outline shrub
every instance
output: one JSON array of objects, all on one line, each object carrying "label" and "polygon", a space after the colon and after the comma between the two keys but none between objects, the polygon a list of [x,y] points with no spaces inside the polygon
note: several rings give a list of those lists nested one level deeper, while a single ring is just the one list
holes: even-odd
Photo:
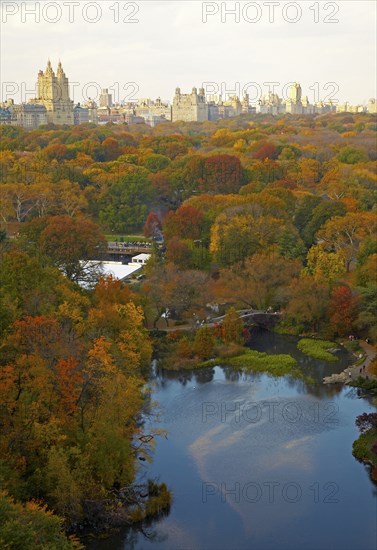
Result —
[{"label": "shrub", "polygon": [[63,519],[55,515],[44,506],[39,505],[33,501],[28,502],[24,505],[16,502],[5,494],[1,492],[0,497],[0,548],[25,549],[35,550],[43,548],[64,550],[79,549],[84,547],[73,537],[67,538],[64,533],[63,524]]},{"label": "shrub", "polygon": [[360,162],[364,162],[368,160],[366,153],[362,149],[356,148],[349,146],[344,146],[339,152],[337,158],[340,162],[348,164],[355,164]]}]

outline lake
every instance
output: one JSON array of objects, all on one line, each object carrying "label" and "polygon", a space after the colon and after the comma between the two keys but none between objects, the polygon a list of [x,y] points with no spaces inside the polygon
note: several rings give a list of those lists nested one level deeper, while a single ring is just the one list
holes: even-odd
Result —
[{"label": "lake", "polygon": [[[375,410],[367,398],[359,398],[355,389],[341,386],[307,385],[302,381],[287,377],[275,379],[262,374],[241,374],[223,367],[192,371],[163,371],[156,368],[151,379],[152,398],[159,403],[159,418],[148,419],[148,425],[168,430],[168,438],[159,438],[151,466],[141,466],[140,479],[155,478],[166,483],[173,493],[173,504],[169,515],[141,530],[125,530],[108,540],[91,544],[90,549],[243,550],[375,550],[377,537],[376,487],[370,480],[366,467],[352,457],[352,443],[359,436],[354,421],[358,414]],[[321,381],[323,376],[342,371],[352,360],[343,349],[336,363],[325,363],[305,356],[295,348],[298,339],[255,329],[252,336],[251,348],[270,353],[289,353],[297,359],[305,373]]]}]

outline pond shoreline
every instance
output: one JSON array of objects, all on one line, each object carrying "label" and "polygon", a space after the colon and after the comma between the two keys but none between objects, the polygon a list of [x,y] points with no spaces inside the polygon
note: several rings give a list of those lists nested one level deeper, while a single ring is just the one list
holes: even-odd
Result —
[{"label": "pond shoreline", "polygon": [[[316,386],[308,386],[304,381],[285,376],[273,380],[262,372],[241,372],[236,369],[223,367],[172,370],[156,364],[151,379],[153,390],[152,398],[161,404],[161,426],[170,436],[159,441],[151,464],[144,475],[164,480],[173,491],[174,504],[169,515],[148,525],[128,527],[105,541],[96,540],[89,543],[89,550],[119,550],[132,547],[136,550],[173,550],[184,547],[209,548],[249,548],[256,543],[258,548],[278,550],[281,546],[274,534],[276,527],[251,533],[242,529],[242,519],[253,517],[255,525],[261,523],[265,505],[291,549],[302,549],[302,536],[285,520],[279,525],[282,516],[295,519],[295,505],[283,498],[280,490],[290,479],[303,490],[299,504],[307,540],[323,550],[328,547],[328,540],[335,541],[334,549],[363,547],[372,549],[366,527],[371,520],[370,478],[350,453],[355,435],[354,419],[360,414],[371,409],[368,399],[357,399],[356,394],[341,387],[327,387],[322,384],[322,375],[343,369],[353,361],[345,348],[339,355],[339,364],[322,362],[304,355],[296,347],[297,339],[264,331],[255,335],[254,344],[259,353],[274,357],[293,354],[305,374],[317,373]],[[246,499],[226,495],[225,503],[220,488],[249,487],[250,483],[262,490],[262,501],[256,505]],[[341,491],[342,498],[336,506],[331,505],[336,521],[342,522],[343,529],[333,534],[333,520],[328,524],[328,504],[319,506],[328,496],[329,487]],[[360,505],[355,513],[346,508],[347,496],[354,492],[356,486],[360,494]],[[263,490],[272,478],[277,484],[277,497],[272,506]],[[336,469],[329,458],[339,451],[346,459]],[[351,512],[363,535],[357,535],[352,531]],[[313,494],[313,480],[320,493],[319,504]],[[313,513],[318,514],[316,526],[312,520]],[[208,534],[208,526],[212,521],[214,529]],[[207,493],[203,502],[203,486]]]},{"label": "pond shoreline", "polygon": [[326,384],[340,383],[349,384],[349,382],[354,381],[358,378],[362,378],[367,379],[367,377],[377,381],[377,376],[366,371],[369,366],[375,358],[377,354],[377,352],[375,348],[366,342],[360,341],[359,344],[363,349],[365,353],[365,358],[363,363],[350,365],[350,367],[347,367],[343,372],[326,377],[323,378],[323,383]]},{"label": "pond shoreline", "polygon": [[[244,368],[250,372],[257,372],[276,377],[288,375],[305,380],[309,384],[318,383],[322,385],[327,378],[334,382],[347,381],[344,373],[348,373],[349,369],[354,367],[350,365],[343,371],[316,380],[299,370],[297,362],[294,358],[294,352],[284,356],[280,355],[282,359],[290,358],[293,364],[288,368],[279,369],[275,361],[279,359],[273,354],[260,353],[257,346],[252,346],[259,341],[258,337],[247,341],[242,345],[238,345],[232,354],[215,353],[208,359],[193,356],[185,359],[176,357],[166,349],[162,352],[163,362],[161,366],[164,370],[173,372],[178,370],[189,371],[199,370],[207,367],[226,366],[237,368],[241,368],[242,358],[245,363]],[[339,359],[336,352],[352,354],[340,341],[328,341],[312,336],[295,335],[282,333],[267,329],[262,329],[273,335],[296,339],[295,349],[303,355],[327,364],[336,363]],[[329,349],[309,350],[299,344],[307,341],[322,345],[326,344]],[[182,329],[187,327],[181,327],[180,333],[186,333],[192,336],[193,329],[187,331]],[[255,353],[256,357],[255,366],[250,353]],[[257,361],[261,358],[265,361]],[[167,333],[169,331],[160,331]]]}]

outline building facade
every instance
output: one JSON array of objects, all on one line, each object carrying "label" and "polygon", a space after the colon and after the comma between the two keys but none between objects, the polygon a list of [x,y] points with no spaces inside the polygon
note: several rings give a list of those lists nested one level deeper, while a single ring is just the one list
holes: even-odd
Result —
[{"label": "building facade", "polygon": [[303,107],[301,99],[302,95],[302,90],[300,84],[297,82],[289,88],[288,98],[285,104],[285,109],[286,113],[289,113],[294,115],[298,115],[303,114]]},{"label": "building facade", "polygon": [[161,98],[157,98],[154,102],[150,99],[140,99],[134,109],[137,116],[141,116],[147,119],[150,119],[150,117],[160,117],[160,119],[164,119],[166,121],[172,121],[172,108],[169,104],[161,102]]},{"label": "building facade", "polygon": [[99,99],[99,107],[102,108],[111,108],[113,105],[112,98],[112,94],[108,94],[108,89],[102,89],[101,92]]},{"label": "building facade", "polygon": [[348,102],[347,102],[343,104],[337,104],[336,107],[336,112],[343,113],[352,113],[352,114],[365,112],[365,107],[361,105],[353,105]]},{"label": "building facade", "polygon": [[182,94],[179,87],[176,89],[172,107],[172,122],[179,121],[191,122],[193,121],[197,122],[208,121],[209,119],[208,105],[206,101],[204,89],[200,88],[198,93],[197,88],[193,87],[191,94]]},{"label": "building facade", "polygon": [[37,98],[31,102],[34,104],[45,106],[47,113],[47,122],[57,125],[67,124],[71,126],[74,122],[73,107],[73,101],[70,100],[69,93],[69,84],[68,79],[65,74],[60,61],[59,62],[56,76],[52,68],[50,60],[49,59],[45,72],[40,70],[38,74],[37,93]]},{"label": "building facade", "polygon": [[84,106],[88,111],[88,122],[91,123],[98,124],[98,108],[97,103],[93,100],[89,98],[89,99]]},{"label": "building facade", "polygon": [[164,116],[162,116],[151,114],[144,114],[142,117],[146,124],[152,127],[154,127],[158,125],[159,124],[168,122]]},{"label": "building facade", "polygon": [[16,121],[13,116],[12,112],[7,108],[0,108],[0,125],[11,125],[16,123]]},{"label": "building facade", "polygon": [[37,128],[42,125],[46,125],[48,122],[47,110],[45,106],[38,104],[29,103],[27,104],[15,105],[13,109],[13,115],[16,120],[16,125],[28,129],[33,129]]},{"label": "building facade", "polygon": [[376,114],[377,112],[377,104],[376,99],[372,98],[373,99],[369,99],[367,109],[368,113],[372,114]]},{"label": "building facade", "polygon": [[78,125],[82,124],[90,122],[89,121],[89,112],[88,108],[84,107],[82,107],[79,102],[74,108],[73,110],[74,120],[74,125]]}]

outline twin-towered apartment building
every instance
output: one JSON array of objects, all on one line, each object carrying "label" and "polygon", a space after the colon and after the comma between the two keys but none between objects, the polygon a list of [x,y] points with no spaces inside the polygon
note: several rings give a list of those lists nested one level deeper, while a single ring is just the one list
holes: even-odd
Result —
[{"label": "twin-towered apartment building", "polygon": [[109,122],[134,124],[145,123],[151,126],[166,122],[197,122],[212,121],[244,114],[255,113],[278,115],[288,113],[293,115],[318,114],[329,112],[362,112],[377,113],[376,100],[369,100],[367,108],[360,106],[343,105],[319,102],[311,104],[307,97],[302,97],[301,85],[296,82],[288,88],[288,98],[284,100],[272,92],[260,99],[255,106],[251,105],[247,93],[240,99],[236,94],[225,99],[220,96],[206,95],[204,88],[192,88],[191,93],[182,93],[180,87],[176,88],[172,104],[162,101],[158,97],[154,102],[150,99],[140,99],[136,101],[122,104],[113,104],[112,96],[107,89],[103,89],[97,102],[90,99],[83,106],[72,101],[69,94],[69,82],[60,61],[55,75],[49,59],[45,72],[39,70],[37,86],[37,97],[26,103],[15,105],[12,99],[0,104],[0,123],[32,128],[51,123],[55,125],[74,125],[86,123],[105,124]]}]

